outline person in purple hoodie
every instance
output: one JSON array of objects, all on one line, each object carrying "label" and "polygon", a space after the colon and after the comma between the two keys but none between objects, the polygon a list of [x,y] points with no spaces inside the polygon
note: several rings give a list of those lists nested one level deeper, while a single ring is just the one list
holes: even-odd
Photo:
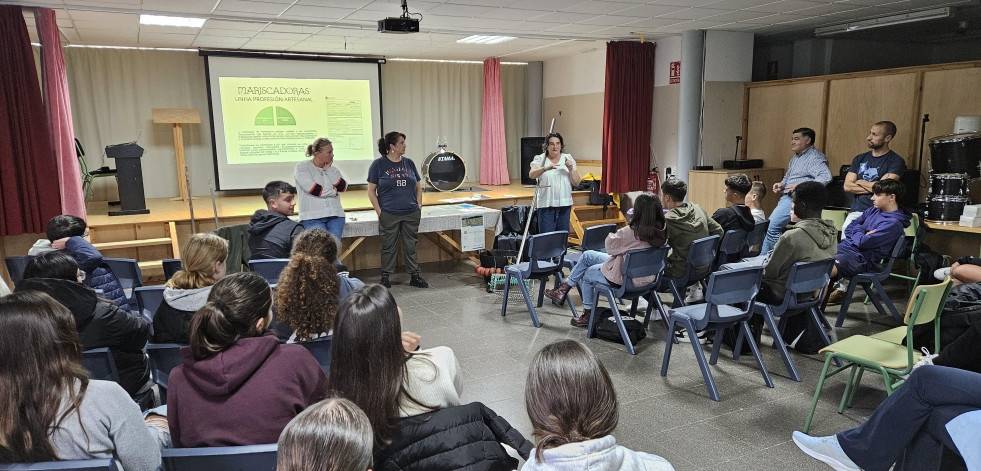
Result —
[{"label": "person in purple hoodie", "polygon": [[[872,207],[866,210],[851,224],[845,228],[845,237],[838,245],[835,257],[835,265],[832,271],[832,277],[841,277],[840,283],[860,273],[873,270],[876,264],[889,257],[899,237],[903,237],[905,227],[909,226],[912,216],[908,211],[900,207],[897,202],[904,194],[904,186],[900,181],[891,179],[877,181],[873,186]],[[841,304],[845,293],[841,284],[830,294],[828,305]]]},{"label": "person in purple hoodie", "polygon": [[283,344],[268,328],[272,320],[270,287],[262,277],[252,272],[243,272],[224,277],[213,286],[205,306],[196,312],[191,323],[190,346],[180,348],[183,364],[173,369],[169,377],[168,400],[168,421],[174,447],[232,446],[276,443],[284,427],[302,410],[326,397],[326,376],[313,356],[303,346]]}]

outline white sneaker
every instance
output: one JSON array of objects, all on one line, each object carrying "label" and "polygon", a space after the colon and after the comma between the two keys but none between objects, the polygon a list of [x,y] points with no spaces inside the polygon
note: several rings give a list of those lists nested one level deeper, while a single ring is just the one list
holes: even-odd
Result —
[{"label": "white sneaker", "polygon": [[824,437],[812,437],[798,431],[794,431],[792,436],[794,442],[803,452],[812,457],[827,464],[837,471],[861,471],[858,465],[854,463],[842,449],[835,435]]},{"label": "white sneaker", "polygon": [[685,304],[689,304],[696,303],[704,299],[702,288],[700,283],[697,283],[688,288],[687,295],[685,299]]},{"label": "white sneaker", "polygon": [[936,279],[942,281],[946,279],[950,275],[951,267],[944,267],[936,270],[933,274]]},{"label": "white sneaker", "polygon": [[[679,342],[688,343],[692,343],[687,330],[680,330],[675,333],[676,338]],[[704,345],[706,342],[706,333],[703,331],[696,334],[698,343]]]},{"label": "white sneaker", "polygon": [[930,354],[929,351],[926,347],[920,347],[923,354],[917,362],[913,366],[913,370],[921,366],[928,365],[934,365],[933,360],[939,356],[938,354]]}]

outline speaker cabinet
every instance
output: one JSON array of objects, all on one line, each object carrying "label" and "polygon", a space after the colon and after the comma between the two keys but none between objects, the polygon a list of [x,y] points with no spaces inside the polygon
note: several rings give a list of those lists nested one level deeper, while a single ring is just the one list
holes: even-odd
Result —
[{"label": "speaker cabinet", "polygon": [[543,153],[544,137],[523,137],[521,140],[521,183],[525,185],[532,185],[536,184],[536,180],[529,177],[530,165],[536,155]]}]

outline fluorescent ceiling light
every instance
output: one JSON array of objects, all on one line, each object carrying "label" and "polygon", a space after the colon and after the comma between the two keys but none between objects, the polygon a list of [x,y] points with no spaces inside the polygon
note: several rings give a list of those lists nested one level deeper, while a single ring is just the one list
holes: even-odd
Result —
[{"label": "fluorescent ceiling light", "polygon": [[496,44],[506,42],[515,39],[515,37],[505,36],[476,35],[475,35],[457,40],[456,43],[475,44]]},{"label": "fluorescent ceiling light", "polygon": [[814,31],[816,36],[825,36],[848,32],[875,28],[950,17],[952,10],[948,7],[917,11],[853,22],[831,26],[816,28]]},{"label": "fluorescent ceiling light", "polygon": [[145,25],[184,27],[200,28],[205,23],[206,19],[202,18],[196,18],[169,16],[165,16],[141,14],[140,17],[140,24]]}]

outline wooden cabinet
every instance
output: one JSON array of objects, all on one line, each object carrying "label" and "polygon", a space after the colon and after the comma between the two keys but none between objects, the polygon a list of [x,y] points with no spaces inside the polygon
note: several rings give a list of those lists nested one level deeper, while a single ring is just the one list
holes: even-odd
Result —
[{"label": "wooden cabinet", "polygon": [[724,181],[728,176],[739,173],[744,173],[753,181],[762,181],[767,189],[767,195],[761,200],[761,205],[767,216],[773,211],[779,198],[771,189],[773,184],[783,179],[784,169],[780,168],[757,168],[751,169],[727,170],[723,169],[713,170],[693,170],[689,171],[688,192],[688,200],[701,206],[710,215],[716,210],[722,207],[729,206],[725,199],[725,188]]}]

